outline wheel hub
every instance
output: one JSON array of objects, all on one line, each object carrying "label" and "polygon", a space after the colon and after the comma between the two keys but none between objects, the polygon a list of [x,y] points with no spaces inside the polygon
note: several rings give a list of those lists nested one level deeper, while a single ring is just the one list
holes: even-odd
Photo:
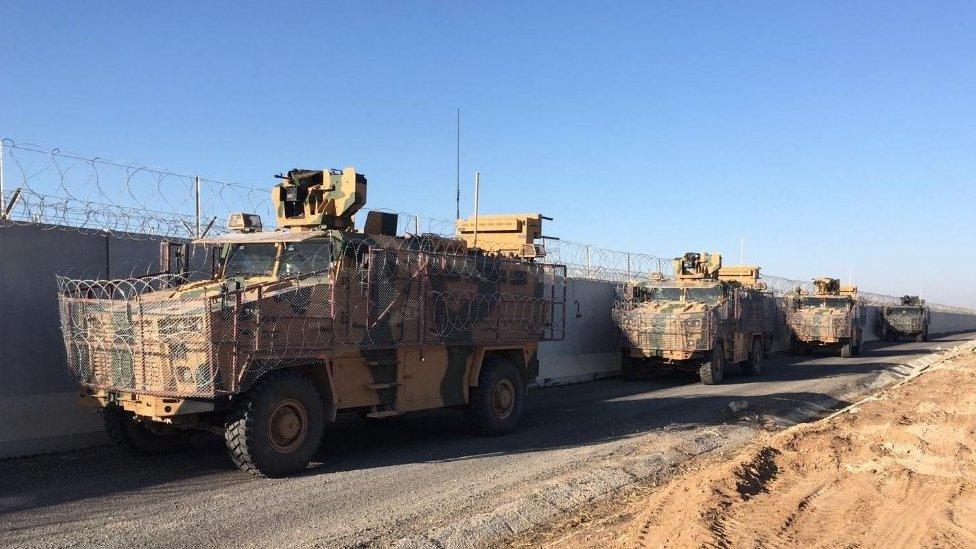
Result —
[{"label": "wheel hub", "polygon": [[280,401],[273,407],[268,416],[268,434],[271,445],[277,452],[288,453],[295,451],[303,442],[307,433],[308,425],[308,417],[304,406],[298,401],[289,399]]},{"label": "wheel hub", "polygon": [[495,415],[500,419],[505,419],[511,414],[515,403],[515,388],[511,381],[505,379],[498,382],[495,386],[492,392],[492,408]]}]

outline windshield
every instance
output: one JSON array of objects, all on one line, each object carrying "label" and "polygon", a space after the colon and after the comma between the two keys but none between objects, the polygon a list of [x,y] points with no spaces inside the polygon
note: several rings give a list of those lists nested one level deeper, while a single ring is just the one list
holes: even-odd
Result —
[{"label": "windshield", "polygon": [[917,315],[921,314],[921,309],[913,307],[894,307],[889,310],[889,313],[894,314],[900,314],[907,315],[912,314]]},{"label": "windshield", "polygon": [[247,276],[269,276],[273,274],[274,265],[277,254],[277,246],[273,244],[233,244],[230,249],[225,263],[224,276],[228,278]]},{"label": "windshield", "polygon": [[811,308],[816,307],[821,307],[835,309],[847,309],[850,303],[848,299],[835,297],[824,297],[808,296],[803,298],[801,302],[802,306]]},{"label": "windshield", "polygon": [[290,243],[286,243],[278,271],[278,276],[290,276],[315,272],[328,269],[331,262],[331,246],[326,242],[321,241]]},{"label": "windshield", "polygon": [[717,303],[721,298],[723,294],[722,288],[719,286],[713,286],[711,287],[690,287],[686,289],[687,295],[687,300],[706,303]]},{"label": "windshield", "polygon": [[681,299],[681,288],[675,287],[639,287],[637,297],[643,301],[677,301]]}]

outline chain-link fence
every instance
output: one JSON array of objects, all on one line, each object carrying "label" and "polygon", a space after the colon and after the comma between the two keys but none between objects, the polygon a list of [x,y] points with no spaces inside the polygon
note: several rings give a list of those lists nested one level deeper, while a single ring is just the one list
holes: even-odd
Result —
[{"label": "chain-link fence", "polygon": [[[108,231],[125,238],[165,237],[183,239],[225,233],[228,214],[237,211],[257,213],[266,221],[275,218],[269,197],[269,188],[216,180],[147,166],[136,162],[121,162],[71,153],[3,139],[0,143],[0,224],[38,223],[59,230]],[[546,256],[540,261],[566,266],[570,277],[622,283],[645,278],[659,272],[665,279],[674,276],[671,259],[640,253],[619,251],[577,242],[549,239],[546,243]],[[398,213],[398,235],[454,235],[455,221],[378,208],[382,211]],[[764,274],[760,277],[774,294],[783,295],[801,289],[813,291],[812,282]],[[859,295],[863,303],[880,306],[898,305],[899,297],[862,291]],[[938,304],[928,304],[933,311],[967,314],[976,314],[969,309]]]}]

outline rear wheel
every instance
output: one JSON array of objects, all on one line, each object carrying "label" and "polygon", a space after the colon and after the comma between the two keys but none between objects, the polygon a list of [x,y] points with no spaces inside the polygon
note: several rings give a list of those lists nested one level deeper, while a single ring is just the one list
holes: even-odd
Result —
[{"label": "rear wheel", "polygon": [[840,356],[843,358],[850,358],[852,355],[852,344],[849,342],[842,345],[840,349]]},{"label": "rear wheel", "polygon": [[470,427],[478,434],[490,436],[507,434],[515,431],[524,411],[526,395],[525,383],[516,366],[511,362],[501,357],[490,356],[485,358],[480,373],[478,386],[470,388],[468,404],[465,410]]},{"label": "rear wheel", "polygon": [[860,330],[856,330],[856,337],[853,343],[852,351],[853,355],[858,356],[861,354],[863,345],[863,334]]},{"label": "rear wheel", "polygon": [[915,341],[918,342],[922,342],[926,341],[927,337],[925,333],[924,332],[920,332],[920,333],[916,335]]},{"label": "rear wheel", "polygon": [[168,425],[145,421],[138,421],[132,413],[124,410],[118,406],[109,406],[103,409],[103,422],[107,433],[110,439],[128,453],[138,455],[158,455],[170,453],[179,449],[185,444],[190,435],[189,431],[176,429]]},{"label": "rear wheel", "polygon": [[699,376],[703,384],[710,385],[721,383],[724,375],[724,355],[720,344],[714,347],[707,362],[703,363],[699,369]]},{"label": "rear wheel", "polygon": [[750,376],[760,375],[762,369],[762,365],[764,354],[762,339],[757,337],[753,341],[747,362],[743,365],[743,373]]},{"label": "rear wheel", "polygon": [[242,470],[261,476],[277,477],[299,472],[305,469],[320,447],[324,431],[325,415],[321,396],[312,381],[297,372],[289,371],[280,371],[269,374],[262,379],[237,402],[225,429],[225,440],[233,461]]}]

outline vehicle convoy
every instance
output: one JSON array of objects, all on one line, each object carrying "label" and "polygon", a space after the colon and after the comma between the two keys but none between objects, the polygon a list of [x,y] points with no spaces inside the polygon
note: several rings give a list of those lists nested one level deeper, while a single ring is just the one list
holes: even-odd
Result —
[{"label": "vehicle convoy", "polygon": [[476,433],[495,435],[513,432],[525,410],[526,388],[538,375],[538,342],[564,337],[565,267],[536,261],[546,253],[540,242],[543,216],[526,214],[458,220],[454,238],[426,234],[397,236],[397,214],[370,212],[361,231],[355,228],[354,214],[366,203],[367,179],[352,168],[341,170],[291,170],[272,190],[278,230],[262,231],[259,216],[232,213],[227,234],[194,241],[208,250],[212,271],[196,281],[186,270],[185,252],[169,273],[129,280],[95,281],[59,279],[60,311],[69,367],[80,383],[83,401],[101,407],[109,437],[137,454],[165,453],[181,446],[194,428],[222,432],[234,462],[243,470],[277,477],[303,470],[319,453],[325,424],[346,410],[370,418],[384,418],[412,411],[447,407],[463,409]]},{"label": "vehicle convoy", "polygon": [[759,266],[722,266],[721,256],[716,253],[687,253],[682,257],[674,259],[675,279],[666,280],[658,274],[649,280],[625,284],[612,312],[612,317],[619,336],[623,376],[628,379],[637,379],[655,368],[671,368],[698,372],[703,384],[716,384],[722,381],[728,364],[741,362],[743,372],[749,375],[758,375],[771,346],[776,304],[759,279]]},{"label": "vehicle convoy", "polygon": [[858,300],[857,286],[841,285],[839,279],[823,277],[812,280],[814,288],[813,294],[798,287],[796,293],[789,295],[786,300],[787,309],[786,318],[791,337],[791,350],[793,354],[807,354],[816,349],[834,350],[839,348],[840,356],[846,358],[860,354],[862,346],[862,332],[864,317],[862,303]]},{"label": "vehicle convoy", "polygon": [[879,316],[879,333],[882,341],[896,341],[904,337],[913,338],[918,342],[927,341],[930,321],[930,314],[924,300],[917,296],[902,296],[900,305],[883,307]]}]

